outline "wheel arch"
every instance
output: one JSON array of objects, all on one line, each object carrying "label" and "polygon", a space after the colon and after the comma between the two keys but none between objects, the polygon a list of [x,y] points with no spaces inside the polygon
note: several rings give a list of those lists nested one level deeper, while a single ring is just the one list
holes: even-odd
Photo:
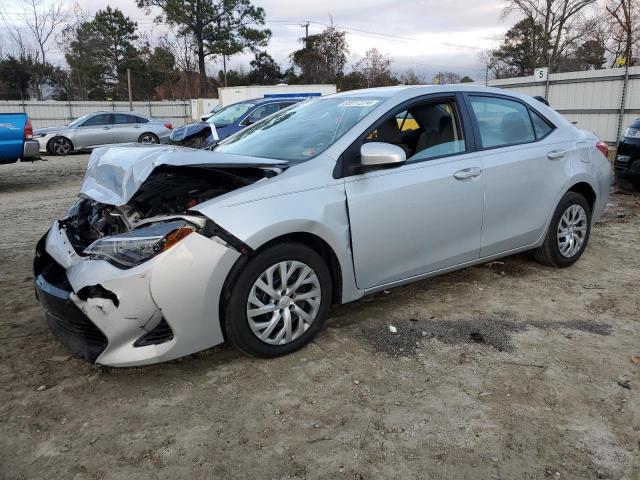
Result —
[{"label": "wheel arch", "polygon": [[71,145],[71,149],[70,153],[74,151],[75,151],[75,147],[74,143],[68,136],[64,135],[57,135],[53,137],[47,142],[46,148],[47,152],[51,154],[52,153],[51,146],[54,140],[62,138],[66,139]]},{"label": "wheel arch", "polygon": [[586,199],[588,203],[592,213],[593,213],[595,207],[597,196],[595,191],[593,187],[588,183],[584,181],[581,181],[574,184],[569,188],[568,188],[567,192],[573,192],[577,193],[581,195]]},{"label": "wheel arch", "polygon": [[312,233],[299,231],[283,234],[268,240],[250,253],[243,255],[237,260],[227,278],[223,290],[223,300],[227,295],[225,294],[233,285],[246,264],[252,256],[275,245],[287,242],[296,242],[311,248],[322,257],[330,271],[332,282],[332,304],[340,304],[342,300],[343,286],[343,272],[337,255],[329,243],[317,235]]}]

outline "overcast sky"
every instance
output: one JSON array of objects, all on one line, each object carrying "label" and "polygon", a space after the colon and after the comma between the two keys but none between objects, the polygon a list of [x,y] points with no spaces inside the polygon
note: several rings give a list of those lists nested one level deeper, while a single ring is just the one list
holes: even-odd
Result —
[{"label": "overcast sky", "polygon": [[[304,34],[303,23],[310,21],[309,34],[320,32],[332,19],[335,25],[347,31],[347,39],[350,52],[350,63],[354,63],[369,49],[375,47],[392,58],[394,70],[399,71],[411,68],[417,72],[429,75],[438,70],[449,70],[477,77],[482,76],[477,54],[482,50],[492,47],[515,20],[511,18],[501,22],[500,15],[504,3],[499,0],[361,0],[357,1],[337,0],[254,0],[254,4],[263,7],[266,12],[267,27],[274,33],[267,50],[284,68],[289,66],[288,55],[300,46],[299,40]],[[141,31],[146,32],[152,37],[162,33],[162,29],[152,23],[153,15],[145,16],[144,12],[136,7],[134,0],[110,0],[109,5],[119,8],[137,21]],[[93,0],[74,0],[86,14],[93,15],[97,9],[107,6]],[[231,66],[248,65],[251,55],[234,57],[231,61]],[[8,10],[19,0],[4,0]]]}]

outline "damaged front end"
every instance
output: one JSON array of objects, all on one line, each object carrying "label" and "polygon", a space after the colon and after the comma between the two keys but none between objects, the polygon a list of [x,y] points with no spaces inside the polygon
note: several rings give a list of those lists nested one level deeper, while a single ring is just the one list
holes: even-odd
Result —
[{"label": "damaged front end", "polygon": [[[191,210],[196,205],[278,174],[282,167],[224,163],[215,158],[195,158],[197,164],[191,164],[180,155],[167,155],[166,147],[160,147],[152,157],[147,150],[139,150],[140,163],[108,151],[99,152],[90,162],[79,200],[62,220],[56,221],[37,246],[34,267],[36,294],[46,311],[47,320],[57,338],[75,355],[91,362],[117,366],[141,365],[177,358],[221,343],[223,338],[218,319],[218,303],[226,276],[237,259],[251,250],[246,245],[202,214]],[[166,161],[159,161],[159,156],[166,155]],[[132,153],[131,147],[120,152]]]}]

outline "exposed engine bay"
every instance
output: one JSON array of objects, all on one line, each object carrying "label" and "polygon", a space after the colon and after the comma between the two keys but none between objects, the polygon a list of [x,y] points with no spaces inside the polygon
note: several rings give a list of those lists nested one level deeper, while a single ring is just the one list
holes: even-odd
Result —
[{"label": "exposed engine bay", "polygon": [[125,205],[117,206],[102,203],[85,197],[73,206],[66,219],[60,222],[60,226],[65,229],[68,237],[75,250],[80,254],[89,245],[100,238],[125,233],[154,222],[183,219],[202,230],[207,223],[207,219],[196,212],[189,212],[190,209],[201,203],[224,194],[276,175],[276,171],[272,169],[256,167],[221,168],[213,165],[181,166],[161,165],[153,170],[130,200]]}]

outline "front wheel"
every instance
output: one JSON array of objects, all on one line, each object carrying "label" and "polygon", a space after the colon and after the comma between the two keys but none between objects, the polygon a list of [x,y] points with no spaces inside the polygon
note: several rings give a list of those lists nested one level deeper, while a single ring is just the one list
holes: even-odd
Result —
[{"label": "front wheel", "polygon": [[226,338],[245,353],[260,357],[275,357],[290,353],[309,343],[319,330],[327,316],[331,303],[332,285],[330,272],[322,257],[310,247],[296,243],[283,243],[266,249],[253,256],[238,274],[234,284],[228,287],[229,295],[225,302],[223,324]]},{"label": "front wheel", "polygon": [[546,265],[561,268],[568,267],[578,260],[586,248],[590,234],[591,218],[591,208],[585,198],[578,193],[569,191],[563,196],[556,209],[545,238],[543,245],[534,251],[535,259]]},{"label": "front wheel", "polygon": [[64,137],[55,137],[49,141],[47,150],[52,154],[56,156],[65,156],[73,151],[73,145],[70,140]]}]

